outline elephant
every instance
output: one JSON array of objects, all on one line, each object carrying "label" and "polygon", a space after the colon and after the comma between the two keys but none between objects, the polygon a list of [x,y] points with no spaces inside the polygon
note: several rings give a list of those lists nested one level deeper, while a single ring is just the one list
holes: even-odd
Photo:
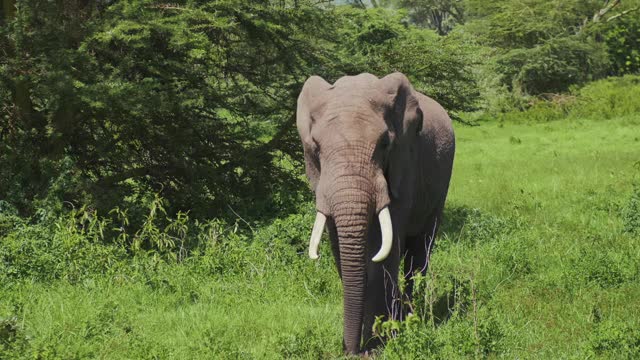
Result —
[{"label": "elephant", "polygon": [[397,279],[401,264],[406,283],[405,294],[412,294],[412,275],[417,272],[426,273],[434,237],[441,222],[454,161],[455,141],[451,118],[440,104],[415,90],[404,74],[396,72],[380,78],[368,73],[341,77],[332,85],[319,76],[311,76],[304,84],[297,101],[296,124],[303,147],[306,175],[315,194],[316,216],[309,244],[309,257],[318,259],[318,247],[324,230],[328,231],[332,251],[343,287],[343,351],[348,354],[358,354],[375,346],[372,328],[377,316],[382,315],[386,318],[401,319],[405,311],[398,296]]}]

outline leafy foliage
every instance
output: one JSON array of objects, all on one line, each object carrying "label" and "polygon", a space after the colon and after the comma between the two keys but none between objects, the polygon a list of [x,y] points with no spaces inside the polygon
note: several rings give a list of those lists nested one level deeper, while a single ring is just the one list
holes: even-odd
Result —
[{"label": "leafy foliage", "polygon": [[640,9],[640,1],[635,0],[624,1],[620,14],[627,12],[626,15],[615,18],[602,26],[603,36],[607,46],[612,65],[611,68],[611,74],[620,75],[640,72],[640,18],[637,13]]},{"label": "leafy foliage", "polygon": [[[170,213],[187,212],[198,218],[229,215],[236,210],[260,219],[267,214],[292,212],[307,194],[301,179],[300,150],[293,123],[296,98],[303,81],[313,73],[335,80],[341,75],[369,71],[381,76],[396,70],[408,72],[418,85],[453,111],[471,109],[477,93],[469,65],[469,50],[454,39],[440,39],[429,31],[405,26],[400,17],[389,11],[362,11],[349,8],[330,10],[321,5],[237,1],[164,3],[159,1],[125,0],[97,6],[76,2],[20,2],[19,11],[2,27],[3,39],[13,51],[3,59],[0,74],[3,113],[0,181],[3,185],[3,197],[16,206],[21,214],[30,214],[42,204],[61,212],[63,199],[78,206],[89,204],[104,213],[116,206],[132,209],[138,225],[149,195],[161,191]],[[59,31],[56,27],[61,21],[69,27]]]},{"label": "leafy foliage", "polygon": [[598,356],[613,357],[623,359],[632,359],[640,355],[640,332],[637,327],[634,327],[628,324],[616,322],[607,321],[598,324],[597,328],[592,337],[591,344],[593,353]]},{"label": "leafy foliage", "polygon": [[633,191],[626,205],[623,210],[622,214],[624,222],[624,231],[630,233],[637,235],[640,235],[640,184],[635,182],[634,186]]},{"label": "leafy foliage", "polygon": [[456,25],[464,23],[465,17],[465,7],[464,1],[460,0],[399,0],[395,2],[398,6],[408,10],[411,21],[418,26],[427,27],[434,30],[440,35],[444,35],[450,32]]},{"label": "leafy foliage", "polygon": [[609,65],[605,44],[594,39],[589,33],[582,31],[583,21],[599,9],[599,1],[555,1],[515,0],[494,2],[490,5],[478,2],[472,2],[476,18],[468,26],[470,30],[478,32],[480,43],[499,49],[495,58],[497,74],[502,75],[502,83],[515,91],[528,94],[535,94],[566,91],[570,85],[582,83],[605,75]]},{"label": "leafy foliage", "polygon": [[[57,156],[45,158],[55,167],[59,156],[67,156],[76,172],[75,189],[66,188],[68,193],[89,192],[98,208],[107,209],[140,189],[162,188],[165,195],[171,198],[175,209],[190,209],[199,214],[212,212],[206,208],[237,203],[233,195],[242,193],[249,197],[275,192],[279,186],[298,186],[274,161],[276,144],[290,126],[295,95],[301,82],[322,53],[313,43],[304,44],[307,32],[317,34],[320,13],[309,10],[287,11],[281,8],[258,4],[250,5],[231,1],[170,7],[147,1],[121,1],[106,9],[93,23],[92,31],[81,39],[77,48],[48,43],[45,48],[52,52],[38,59],[44,68],[30,78],[34,83],[34,97],[44,105],[32,110],[43,122],[30,133],[25,122],[15,118],[16,127],[7,129],[6,142],[18,147],[24,141],[42,142],[45,151],[56,150]],[[57,18],[20,13],[17,23],[43,21],[53,24]],[[41,174],[44,184],[24,194],[27,199],[46,191],[53,174]],[[41,33],[34,32],[30,44],[36,50]],[[277,147],[289,154],[297,154],[290,145]],[[50,58],[65,58],[64,64],[50,63]],[[41,157],[36,153],[18,154],[37,159]],[[41,172],[44,165],[38,163],[31,165]],[[12,173],[32,175],[9,168]],[[66,8],[49,9],[55,14]],[[46,79],[56,73],[59,79]],[[17,71],[9,67],[8,74]],[[261,181],[266,176],[273,181]]]},{"label": "leafy foliage", "polygon": [[387,74],[397,70],[406,74],[416,89],[437,100],[446,108],[454,113],[476,109],[476,102],[479,96],[476,79],[472,71],[474,47],[457,36],[440,37],[431,31],[403,25],[402,15],[383,8],[360,10],[349,8],[338,9],[345,21],[342,27],[342,38],[339,50],[343,58],[351,59],[350,73],[369,72],[376,74]]},{"label": "leafy foliage", "polygon": [[554,93],[566,91],[570,85],[583,83],[603,76],[608,68],[608,60],[605,47],[591,39],[573,36],[548,39],[544,44],[529,48],[513,49],[496,58],[497,71],[505,76],[503,81],[511,81],[507,85],[516,90],[528,94]]},{"label": "leafy foliage", "polygon": [[529,98],[528,103],[519,105],[525,111],[517,110],[505,111],[494,116],[502,121],[548,121],[566,119],[580,119],[587,118],[597,120],[609,119],[618,117],[631,115],[640,111],[640,103],[636,102],[637,94],[640,90],[640,78],[636,75],[626,75],[622,77],[614,77],[592,82],[582,87],[575,88],[568,94],[548,94],[538,97]]}]

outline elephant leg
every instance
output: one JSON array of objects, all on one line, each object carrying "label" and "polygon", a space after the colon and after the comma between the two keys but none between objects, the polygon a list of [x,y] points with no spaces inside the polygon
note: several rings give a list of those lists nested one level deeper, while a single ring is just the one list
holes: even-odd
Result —
[{"label": "elephant leg", "polygon": [[379,263],[370,267],[367,272],[367,278],[366,299],[364,312],[362,337],[363,341],[363,350],[366,351],[370,350],[380,345],[380,340],[374,336],[373,329],[376,316],[387,314],[383,279],[382,267]]},{"label": "elephant leg", "polygon": [[[374,336],[373,327],[377,316],[384,316],[383,320],[388,320],[389,318],[400,319],[401,313],[401,302],[399,289],[397,285],[399,262],[400,246],[394,246],[388,258],[382,263],[375,263],[371,262],[368,264],[367,275],[366,302],[363,323],[363,349],[366,351],[371,350],[377,347],[381,344],[380,338]],[[370,257],[372,257],[380,242],[378,228],[374,224],[373,238],[370,238],[370,243],[375,245],[371,246]],[[397,236],[393,241],[398,241]]]},{"label": "elephant leg", "polygon": [[327,228],[329,235],[331,248],[335,261],[340,278],[342,279],[341,268],[340,253],[339,248],[339,244],[336,225],[333,218],[329,218],[327,222]]},{"label": "elephant leg", "polygon": [[442,219],[442,208],[440,207],[427,219],[424,230],[421,234],[407,238],[406,245],[406,255],[404,261],[404,274],[406,286],[405,291],[405,299],[410,303],[413,298],[413,275],[417,272],[425,276],[427,271],[431,254],[435,240],[436,235]]}]

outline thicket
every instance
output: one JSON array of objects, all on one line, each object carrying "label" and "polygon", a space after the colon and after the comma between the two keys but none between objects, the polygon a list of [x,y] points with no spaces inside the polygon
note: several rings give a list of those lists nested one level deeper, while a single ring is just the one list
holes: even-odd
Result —
[{"label": "thicket", "polygon": [[188,211],[193,218],[236,217],[235,212],[252,219],[266,219],[296,211],[296,205],[310,198],[303,181],[300,149],[293,124],[296,97],[303,82],[312,73],[332,81],[343,75],[368,71],[380,76],[396,70],[406,73],[417,88],[441,102],[456,120],[472,110],[494,115],[531,106],[537,97],[566,90],[602,76],[638,72],[637,38],[638,34],[637,1],[574,1],[504,0],[496,2],[464,1],[386,1],[337,6],[330,2],[282,1],[187,1],[168,3],[155,0],[129,0],[97,3],[74,0],[50,2],[6,0],[0,16],[0,140],[0,198],[15,207],[21,216],[33,216],[38,210],[56,214],[86,205],[105,214],[116,206],[128,210],[133,223],[140,227],[144,209],[155,193],[161,192],[170,215]]},{"label": "thicket", "polygon": [[640,103],[637,99],[640,95],[640,75],[626,75],[621,77],[611,77],[589,83],[581,87],[574,86],[568,92],[559,94],[547,94],[537,97],[529,97],[521,108],[491,114],[485,113],[477,115],[480,119],[489,120],[498,120],[504,122],[520,122],[524,121],[541,122],[560,120],[574,120],[579,119],[602,120],[633,114],[640,112]]},{"label": "thicket", "polygon": [[[50,201],[49,208],[59,208],[62,200],[80,206],[87,204],[105,212],[117,205],[137,211],[135,206],[159,190],[170,202],[170,212],[187,211],[199,219],[232,214],[231,208],[256,217],[266,214],[291,212],[303,198],[299,147],[293,127],[295,100],[303,81],[314,72],[332,81],[346,73],[404,71],[416,79],[416,85],[427,90],[454,111],[470,109],[477,94],[469,65],[470,51],[464,47],[402,23],[402,18],[389,11],[324,10],[318,7],[235,1],[166,4],[152,1],[120,1],[104,7],[72,2],[34,2],[17,2],[18,13],[4,15],[3,38],[7,56],[3,57],[0,80],[3,114],[0,176],[4,198],[25,215],[33,214],[35,207]],[[411,52],[402,63],[393,60]],[[427,59],[421,56],[439,48]],[[60,22],[67,26],[59,31]]]}]

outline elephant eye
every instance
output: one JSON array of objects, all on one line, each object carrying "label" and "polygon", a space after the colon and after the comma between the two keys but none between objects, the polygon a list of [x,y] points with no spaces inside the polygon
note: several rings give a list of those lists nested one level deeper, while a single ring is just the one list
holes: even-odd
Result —
[{"label": "elephant eye", "polygon": [[381,136],[378,141],[377,148],[378,148],[376,152],[380,162],[383,167],[385,167],[388,161],[388,159],[393,140],[393,136],[387,132]]},{"label": "elephant eye", "polygon": [[388,149],[391,144],[391,138],[388,132],[386,132],[380,137],[379,144],[380,148],[384,150]]},{"label": "elephant eye", "polygon": [[311,136],[309,136],[305,139],[304,143],[307,151],[315,157],[318,157],[319,155],[320,150],[320,146],[316,139]]},{"label": "elephant eye", "polygon": [[424,119],[423,113],[421,109],[418,109],[417,114],[418,119],[416,129],[416,134],[419,134],[421,131],[423,127],[423,123]]}]

